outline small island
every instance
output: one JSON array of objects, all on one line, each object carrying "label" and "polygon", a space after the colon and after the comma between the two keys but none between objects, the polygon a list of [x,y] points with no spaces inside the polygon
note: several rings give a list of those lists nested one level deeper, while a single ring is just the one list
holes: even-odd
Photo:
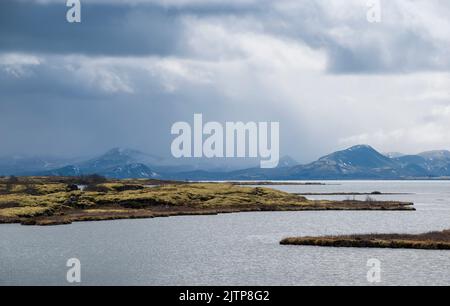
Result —
[{"label": "small island", "polygon": [[0,223],[20,223],[24,225],[48,225],[69,224],[76,221],[94,221],[120,219],[166,217],[184,215],[205,215],[225,213],[268,211],[346,210],[395,210],[410,211],[415,210],[412,203],[389,201],[378,201],[371,199],[364,201],[348,200],[342,201],[320,200],[309,200],[301,196],[268,188],[237,186],[231,183],[192,183],[143,179],[125,180],[110,180],[97,176],[87,177],[8,177],[0,178]]},{"label": "small island", "polygon": [[297,237],[284,239],[279,243],[282,245],[296,245],[309,246],[332,247],[375,248],[409,249],[442,250],[450,250],[450,230],[445,230],[440,232],[432,232],[421,234],[375,234],[359,235],[337,236],[313,237]]},{"label": "small island", "polygon": [[318,196],[316,195],[323,196],[361,196],[368,195],[366,196],[379,195],[407,195],[411,193],[383,193],[378,191],[374,191],[372,192],[344,192],[324,193],[295,193],[295,194],[303,196]]},{"label": "small island", "polygon": [[[246,186],[281,186],[279,185],[286,186],[319,186],[332,185],[320,182],[302,182],[290,181],[292,182],[286,181],[232,181],[228,182],[231,183],[235,185]],[[336,185],[338,184],[333,184]]]}]

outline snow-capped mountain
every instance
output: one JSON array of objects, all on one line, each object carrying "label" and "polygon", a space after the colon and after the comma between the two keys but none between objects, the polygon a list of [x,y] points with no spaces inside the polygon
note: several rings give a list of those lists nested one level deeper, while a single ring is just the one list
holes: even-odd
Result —
[{"label": "snow-capped mountain", "polygon": [[335,152],[320,158],[312,163],[300,165],[289,156],[281,158],[278,167],[274,169],[262,169],[256,166],[258,161],[229,161],[225,159],[219,163],[209,160],[196,160],[186,163],[182,160],[165,159],[135,150],[116,148],[98,156],[84,161],[72,163],[64,160],[33,158],[6,158],[0,159],[0,175],[39,175],[74,176],[96,174],[114,178],[150,178],[196,180],[279,180],[332,179],[394,179],[450,177],[450,151],[431,151],[413,155],[403,155],[396,157],[389,157],[380,153],[368,145],[358,145],[347,149]]},{"label": "snow-capped mountain", "polygon": [[139,151],[135,150],[119,148],[115,148],[99,156],[86,161],[40,173],[43,175],[72,176],[96,174],[113,178],[155,178],[160,175],[149,167],[150,164],[156,164],[162,159],[152,155],[143,153]]}]

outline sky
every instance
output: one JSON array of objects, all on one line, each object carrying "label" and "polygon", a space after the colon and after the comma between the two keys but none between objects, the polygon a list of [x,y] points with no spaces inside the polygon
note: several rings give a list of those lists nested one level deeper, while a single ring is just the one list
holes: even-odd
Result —
[{"label": "sky", "polygon": [[81,0],[81,23],[68,23],[66,19],[66,0],[0,0],[0,155],[27,154],[74,156],[97,154],[114,147],[127,147],[162,156],[170,155],[171,125],[178,121],[193,122],[194,113],[202,113],[205,121],[280,122],[280,154],[291,156],[300,162],[308,162],[328,153],[357,144],[370,144],[380,151],[412,153],[435,149],[450,149],[450,2],[437,0],[380,0],[381,22],[373,23],[367,21],[368,0],[180,0]]}]

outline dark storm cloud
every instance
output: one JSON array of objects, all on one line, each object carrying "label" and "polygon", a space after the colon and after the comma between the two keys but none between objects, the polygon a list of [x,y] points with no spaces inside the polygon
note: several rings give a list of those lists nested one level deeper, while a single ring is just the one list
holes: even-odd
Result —
[{"label": "dark storm cloud", "polygon": [[[383,7],[386,16],[382,23],[373,25],[367,22],[365,5],[348,5],[348,10],[357,12],[357,18],[352,17],[344,20],[335,14],[335,8],[323,1],[308,0],[295,2],[285,1],[235,1],[221,2],[195,1],[180,5],[141,1],[82,2],[82,24],[69,24],[65,19],[67,8],[62,1],[43,4],[33,1],[2,0],[0,4],[0,52],[21,52],[125,56],[139,56],[148,55],[197,57],[189,49],[189,38],[183,18],[188,16],[219,22],[228,17],[235,18],[238,25],[242,21],[243,30],[258,32],[282,38],[293,39],[306,44],[313,48],[326,50],[328,58],[328,70],[333,73],[393,73],[432,70],[449,71],[450,61],[445,55],[450,49],[436,43],[429,30],[416,26],[407,28],[398,25],[396,12],[402,9],[390,4]],[[344,37],[333,35],[336,31],[351,31],[348,37]],[[283,7],[284,3],[292,3],[287,8]],[[248,20],[250,24],[245,24],[244,20]]]},{"label": "dark storm cloud", "polygon": [[34,3],[2,0],[0,4],[0,50],[4,52],[13,51],[63,54],[72,53],[78,54],[115,55],[141,55],[145,54],[168,55],[177,52],[180,34],[182,28],[177,17],[177,12],[169,11],[157,6],[146,6],[144,10],[136,7],[118,5],[82,4],[82,24],[71,24],[66,21],[66,13],[68,9],[63,3],[43,5]]},{"label": "dark storm cloud", "polygon": [[125,55],[154,55],[165,56],[185,53],[184,44],[182,16],[202,16],[243,15],[253,13],[260,9],[246,5],[222,4],[207,5],[195,4],[187,7],[165,6],[149,3],[142,3],[135,5],[125,2],[102,3],[82,1],[82,22],[78,24],[71,24],[66,21],[66,13],[68,8],[64,5],[65,1],[42,4],[32,1],[2,0],[0,4],[0,51],[6,52],[11,51],[50,53],[59,54]]}]

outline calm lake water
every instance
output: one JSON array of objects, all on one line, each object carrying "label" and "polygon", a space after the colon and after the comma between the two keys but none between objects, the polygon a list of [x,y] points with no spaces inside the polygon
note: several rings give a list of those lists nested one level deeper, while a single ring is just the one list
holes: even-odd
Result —
[{"label": "calm lake water", "polygon": [[[372,258],[380,259],[382,266],[381,285],[450,285],[450,251],[367,249],[350,248],[346,249],[290,246],[280,246],[279,241],[286,236],[400,232],[415,233],[450,228],[450,181],[364,181],[338,182],[334,181],[322,186],[273,186],[282,190],[301,193],[362,192],[409,193],[402,195],[373,196],[378,199],[413,201],[417,212],[275,212],[231,214],[215,216],[197,216],[99,222],[76,223],[71,225],[51,227],[29,227],[17,225],[0,225],[0,285],[66,285],[66,263],[69,258],[78,258],[81,262],[82,285],[367,285],[367,261]],[[349,196],[326,196],[316,195],[308,198],[323,199],[344,199]]]}]

